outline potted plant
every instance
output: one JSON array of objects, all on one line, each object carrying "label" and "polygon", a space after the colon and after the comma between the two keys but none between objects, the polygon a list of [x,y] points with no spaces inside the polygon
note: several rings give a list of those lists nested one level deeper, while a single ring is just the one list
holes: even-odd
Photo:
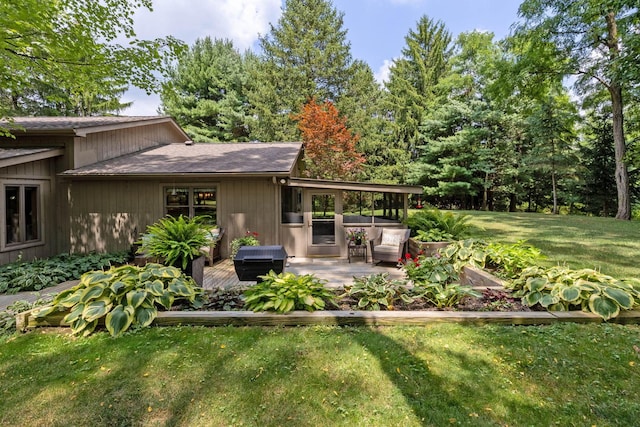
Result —
[{"label": "potted plant", "polygon": [[245,246],[259,246],[260,244],[258,238],[258,233],[247,230],[244,236],[233,239],[231,243],[231,259],[234,259],[240,247]]},{"label": "potted plant", "polygon": [[165,265],[171,265],[179,268],[192,277],[198,285],[202,286],[204,274],[204,259],[202,248],[210,245],[209,234],[209,228],[206,224],[207,217],[201,216],[190,218],[181,215],[177,217],[168,216],[147,227],[147,232],[142,235],[141,244],[138,252],[151,257],[155,257],[162,260]]},{"label": "potted plant", "polygon": [[411,237],[409,240],[409,251],[411,255],[415,257],[418,253],[422,253],[428,256],[432,255],[439,250],[449,245],[451,242],[460,240],[466,237],[471,228],[469,221],[471,217],[468,215],[460,215],[449,212],[443,212],[436,208],[418,211],[407,219],[406,223],[411,230]]},{"label": "potted plant", "polygon": [[365,228],[351,228],[347,230],[346,237],[349,242],[353,242],[353,244],[357,245],[361,245],[365,242],[367,238],[367,234]]}]

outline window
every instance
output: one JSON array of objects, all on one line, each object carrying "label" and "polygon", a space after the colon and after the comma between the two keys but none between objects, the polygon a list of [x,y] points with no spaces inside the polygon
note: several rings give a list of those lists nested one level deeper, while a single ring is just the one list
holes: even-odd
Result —
[{"label": "window", "polygon": [[394,193],[389,193],[350,191],[343,192],[343,220],[345,224],[399,223],[403,220],[404,214],[404,200],[402,194]]},{"label": "window", "polygon": [[37,185],[12,185],[4,185],[4,203],[5,227],[4,246],[7,247],[35,242],[39,242],[41,238],[40,222],[39,217],[40,213],[40,187]]},{"label": "window", "polygon": [[217,224],[217,189],[214,187],[195,186],[193,187],[164,187],[164,200],[165,214],[176,217],[182,215],[190,217],[199,216],[209,216],[207,222],[213,224]]},{"label": "window", "polygon": [[302,191],[300,188],[286,187],[283,186],[281,192],[281,208],[282,214],[281,222],[284,224],[303,224],[302,198]]}]

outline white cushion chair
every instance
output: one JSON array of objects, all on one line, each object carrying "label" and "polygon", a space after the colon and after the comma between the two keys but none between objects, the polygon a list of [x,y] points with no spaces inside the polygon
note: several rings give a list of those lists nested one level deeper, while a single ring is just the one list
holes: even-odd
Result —
[{"label": "white cushion chair", "polygon": [[403,258],[405,253],[408,251],[408,242],[410,234],[410,229],[382,228],[381,232],[375,238],[370,240],[372,259],[372,263],[381,262],[390,262],[397,263],[399,259]]},{"label": "white cushion chair", "polygon": [[201,248],[201,251],[205,256],[210,266],[213,265],[213,262],[220,258],[220,243],[222,238],[224,234],[224,229],[220,227],[210,229],[209,234],[209,238],[210,244]]}]

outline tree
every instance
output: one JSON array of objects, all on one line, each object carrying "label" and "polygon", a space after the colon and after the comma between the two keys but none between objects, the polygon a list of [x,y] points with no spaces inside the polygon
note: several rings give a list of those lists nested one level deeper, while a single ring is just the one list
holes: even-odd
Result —
[{"label": "tree", "polygon": [[637,34],[640,17],[636,0],[606,0],[597,2],[589,0],[526,0],[520,5],[519,14],[525,21],[517,28],[516,35],[523,39],[531,40],[530,46],[534,47],[537,41],[552,41],[557,48],[557,63],[566,63],[563,59],[567,57],[565,72],[578,75],[577,86],[588,90],[594,82],[605,87],[609,94],[612,110],[612,125],[616,166],[615,173],[618,201],[616,218],[629,220],[631,216],[628,171],[625,157],[626,147],[624,124],[624,102],[623,95],[625,89],[638,84],[640,77],[636,63],[640,50]]},{"label": "tree", "polygon": [[256,70],[254,77],[256,84],[249,98],[257,121],[255,133],[258,139],[266,141],[281,140],[294,140],[298,138],[298,130],[291,117],[299,112],[307,100],[314,98],[338,103],[345,92],[349,81],[355,73],[349,45],[346,41],[346,31],[343,27],[343,14],[336,11],[329,0],[286,0],[281,18],[276,26],[272,25],[268,34],[260,39],[262,54],[260,63]]},{"label": "tree", "polygon": [[[113,94],[130,84],[151,92],[158,87],[157,71],[163,72],[163,57],[175,55],[183,45],[172,37],[153,40],[139,40],[132,29],[135,10],[141,7],[151,9],[151,0],[107,0],[100,2],[92,0],[16,0],[0,2],[0,64],[0,79],[5,97],[15,97],[27,93],[34,81],[67,91],[73,95],[91,95]],[[13,112],[1,104],[0,117],[10,116]],[[88,86],[95,82],[99,83],[100,87]]]},{"label": "tree", "polygon": [[550,178],[551,182],[552,202],[553,206],[552,213],[559,214],[558,197],[559,181],[574,171],[577,163],[577,157],[575,147],[576,138],[575,131],[576,114],[567,94],[562,95],[550,96],[544,101],[540,103],[530,116],[528,125],[533,145],[524,160],[526,167],[535,170],[539,169],[543,175]]},{"label": "tree", "polygon": [[213,40],[209,37],[197,40],[189,50],[183,53],[168,71],[168,78],[162,85],[161,100],[163,113],[173,116],[195,142],[228,141],[249,141],[249,106],[247,96],[249,81],[248,69],[254,59],[251,53],[240,54],[233,46],[233,42],[226,40]]},{"label": "tree", "polygon": [[448,71],[451,52],[451,36],[441,21],[436,22],[423,15],[418,22],[416,30],[410,30],[405,38],[406,46],[402,51],[402,57],[394,62],[390,69],[389,81],[385,84],[389,93],[388,100],[388,107],[392,114],[394,126],[394,137],[404,145],[411,152],[419,140],[419,133],[418,129],[430,107],[434,107],[441,94],[437,92],[438,82]]},{"label": "tree", "polygon": [[365,159],[361,154],[356,151],[357,135],[353,135],[346,125],[346,120],[340,116],[338,111],[332,102],[326,101],[322,104],[318,104],[314,98],[305,104],[301,113],[292,117],[297,121],[303,137],[304,151],[305,174],[309,177],[319,179],[334,179],[351,180],[355,179]]}]

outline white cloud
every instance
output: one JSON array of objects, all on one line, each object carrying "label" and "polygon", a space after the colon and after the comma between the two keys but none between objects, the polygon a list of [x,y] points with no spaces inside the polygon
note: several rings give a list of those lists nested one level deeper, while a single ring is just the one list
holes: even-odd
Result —
[{"label": "white cloud", "polygon": [[395,59],[389,60],[390,59],[385,59],[382,65],[374,75],[375,80],[382,85],[389,80],[390,68],[394,64]]},{"label": "white cloud", "polygon": [[[241,51],[252,48],[260,36],[269,32],[269,23],[276,23],[281,13],[281,0],[155,0],[152,13],[147,10],[139,10],[134,17],[136,34],[140,39],[153,39],[170,35],[191,45],[199,38],[208,37],[232,40],[235,47]],[[124,99],[135,101],[132,107],[121,113],[127,115],[155,115],[159,104],[159,99],[157,95],[148,96],[141,91],[131,90],[125,94]]]}]

